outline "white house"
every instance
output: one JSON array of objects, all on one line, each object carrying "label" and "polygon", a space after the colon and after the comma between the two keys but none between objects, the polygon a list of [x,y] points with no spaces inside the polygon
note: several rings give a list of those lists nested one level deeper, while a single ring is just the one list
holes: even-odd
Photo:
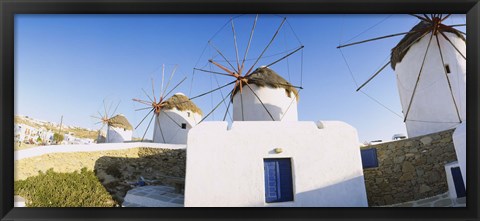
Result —
[{"label": "white house", "polygon": [[[466,61],[462,56],[466,55],[466,44],[465,39],[462,34],[454,30],[448,31],[443,31],[455,47],[440,33],[432,36],[432,31],[424,28],[434,25],[430,22],[424,22],[422,21],[411,30],[416,32],[408,34],[392,49],[391,65],[394,70],[397,77],[397,84],[406,125],[408,137],[414,137],[454,128],[466,120]],[[424,35],[418,42],[414,43],[416,39]],[[406,48],[413,43],[409,50]],[[437,36],[440,48],[437,43]],[[420,69],[421,73],[419,78]]]},{"label": "white house", "polygon": [[247,76],[249,86],[243,86],[241,93],[238,85],[234,93],[232,102],[239,105],[233,105],[233,121],[297,121],[298,117],[297,110],[298,92],[292,85],[270,68],[266,67],[260,67]]},{"label": "white house", "polygon": [[[263,78],[263,82],[249,81],[250,86],[256,86],[255,90],[262,95],[275,120],[264,114],[265,109],[252,99],[243,97],[244,121],[235,121],[229,129],[227,122],[204,122],[190,130],[187,145],[187,161],[185,191],[185,206],[190,207],[218,206],[223,207],[266,207],[368,207],[360,151],[356,129],[345,123],[336,121],[322,122],[297,122],[297,116],[291,116],[285,106],[287,99],[294,104],[290,109],[296,114],[296,93],[292,93],[284,87],[275,86],[271,80],[279,77],[271,77],[274,71],[264,68],[271,75]],[[241,103],[238,91],[233,99],[233,108],[238,110]],[[242,95],[247,95],[248,87],[244,85]],[[286,120],[282,120],[282,116],[290,116]],[[259,74],[266,73],[258,70]],[[234,120],[238,119],[238,112]]]},{"label": "white house", "polygon": [[202,112],[188,97],[181,93],[177,93],[164,102],[161,110],[158,115],[155,116],[155,124],[154,129],[153,142],[158,143],[183,144],[187,144],[187,137],[189,130],[195,126],[202,118]]},{"label": "white house", "polygon": [[108,125],[106,137],[106,142],[109,143],[121,143],[125,141],[131,141],[132,139],[132,126],[128,121],[124,115],[120,114],[119,114],[109,119],[108,120]]}]

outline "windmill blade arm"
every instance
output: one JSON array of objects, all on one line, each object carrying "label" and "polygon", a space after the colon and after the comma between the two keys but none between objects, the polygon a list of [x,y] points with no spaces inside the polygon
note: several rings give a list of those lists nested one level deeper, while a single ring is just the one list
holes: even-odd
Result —
[{"label": "windmill blade arm", "polygon": [[180,85],[185,81],[187,77],[184,77],[179,83],[168,92],[165,96],[166,97],[172,92]]},{"label": "windmill blade arm", "polygon": [[367,84],[374,78],[389,65],[391,63],[390,61],[387,63],[373,75],[364,83],[358,88],[355,90],[358,91],[362,88]]},{"label": "windmill blade arm", "polygon": [[263,102],[259,97],[253,90],[248,83],[246,84],[250,90],[260,102],[270,117],[271,117],[272,121],[275,121],[274,117],[272,115]]},{"label": "windmill blade arm", "polygon": [[197,68],[194,68],[194,70],[202,71],[203,72],[216,74],[221,75],[227,76],[231,77],[233,75],[229,74],[226,74],[218,72],[206,70]]},{"label": "windmill blade arm", "polygon": [[197,99],[195,98],[201,97],[208,94],[221,89],[232,84],[236,82],[236,81],[237,80],[233,81],[222,86],[212,90],[196,96],[189,99],[190,100]]},{"label": "windmill blade arm", "polygon": [[211,110],[204,118],[200,120],[198,124],[199,124],[205,120],[207,118],[220,106],[223,101],[233,93],[233,91],[232,91],[214,107],[215,108]]},{"label": "windmill blade arm", "polygon": [[394,34],[378,37],[361,41],[357,42],[349,43],[350,44],[341,45],[337,46],[337,49],[350,46],[364,43],[372,41],[380,40],[383,39],[397,36],[402,35],[418,32],[420,30],[414,30],[416,31],[405,32]]},{"label": "windmill blade arm", "polygon": [[292,52],[290,52],[290,53],[275,61],[265,66],[268,67],[269,67],[287,58],[300,50],[304,48],[303,44],[302,46],[301,46]]}]

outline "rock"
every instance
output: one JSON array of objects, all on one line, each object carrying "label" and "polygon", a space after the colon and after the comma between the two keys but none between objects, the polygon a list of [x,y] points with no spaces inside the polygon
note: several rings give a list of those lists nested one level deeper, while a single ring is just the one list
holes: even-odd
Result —
[{"label": "rock", "polygon": [[424,145],[428,145],[434,140],[429,136],[427,136],[422,138],[421,137],[420,142]]},{"label": "rock", "polygon": [[420,193],[424,193],[429,191],[432,189],[430,187],[424,184],[423,183],[420,187],[419,191]]},{"label": "rock", "polygon": [[415,172],[415,167],[409,162],[407,161],[403,163],[402,168],[402,172],[405,173],[411,173]]},{"label": "rock", "polygon": [[394,163],[397,163],[395,164],[399,163],[403,162],[403,161],[405,158],[405,156],[398,156],[394,158]]}]

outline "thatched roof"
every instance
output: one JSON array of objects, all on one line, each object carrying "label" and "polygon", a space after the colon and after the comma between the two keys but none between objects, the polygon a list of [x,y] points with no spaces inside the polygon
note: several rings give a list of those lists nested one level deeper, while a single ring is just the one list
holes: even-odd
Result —
[{"label": "thatched roof", "polygon": [[[262,66],[258,68],[246,77],[249,84],[255,84],[256,86],[263,87],[267,86],[273,88],[284,88],[286,93],[289,98],[292,92],[295,94],[297,102],[299,98],[297,89],[295,88],[287,81],[270,68]],[[232,98],[239,90],[239,85],[235,88],[235,92],[236,93],[232,94]],[[245,88],[242,89],[245,90]]]},{"label": "thatched roof", "polygon": [[189,110],[195,113],[199,113],[200,115],[204,115],[203,114],[202,110],[191,101],[190,101],[188,97],[181,93],[177,93],[171,97],[164,102],[165,106],[162,107],[165,109],[173,109],[175,108],[181,111]]},{"label": "thatched roof", "polygon": [[[432,26],[432,22],[421,21],[410,30],[409,32],[415,31],[419,31],[413,33],[407,34],[403,37],[401,41],[391,50],[391,66],[395,71],[395,67],[397,63],[402,61],[403,58],[408,51],[409,49],[403,50],[411,44],[418,38],[427,32],[431,32],[431,29],[427,28]],[[443,29],[442,31],[444,32],[448,32],[456,34],[458,37],[465,41],[465,39],[463,35],[459,32],[452,28],[451,30],[447,30]],[[423,31],[421,30],[424,29]]]},{"label": "thatched roof", "polygon": [[113,127],[122,128],[128,130],[132,130],[133,128],[131,124],[128,121],[124,115],[120,114],[113,117],[108,120],[108,126]]}]

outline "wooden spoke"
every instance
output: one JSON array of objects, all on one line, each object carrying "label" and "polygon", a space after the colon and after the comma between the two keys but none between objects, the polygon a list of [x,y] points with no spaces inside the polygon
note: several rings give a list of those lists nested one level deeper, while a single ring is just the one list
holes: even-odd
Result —
[{"label": "wooden spoke", "polygon": [[179,65],[175,65],[173,70],[167,83],[163,91],[162,92],[161,97],[163,98],[167,96],[164,96],[166,91],[167,90],[174,75],[178,66]]},{"label": "wooden spoke", "polygon": [[103,104],[105,113],[105,117],[108,118],[107,108],[106,107],[105,100],[103,100]]},{"label": "wooden spoke", "polygon": [[275,61],[265,66],[268,67],[269,67],[277,63],[282,60],[283,60],[288,57],[295,53],[304,48],[303,44],[302,46],[301,46],[292,52]]},{"label": "wooden spoke", "polygon": [[152,86],[152,94],[154,98],[154,103],[157,103],[154,90],[154,80],[155,79],[151,78]]},{"label": "wooden spoke", "polygon": [[167,112],[163,111],[162,112],[171,120],[178,126],[181,128],[182,126],[177,122],[170,116],[169,116]]},{"label": "wooden spoke", "polygon": [[423,14],[424,16],[427,20],[427,21],[432,22],[432,18],[428,17],[428,15],[427,14]]},{"label": "wooden spoke", "polygon": [[438,32],[448,41],[461,56],[466,60],[466,58],[460,51],[446,35],[441,31]]},{"label": "wooden spoke", "polygon": [[166,97],[172,92],[187,79],[186,78],[185,76],[179,83],[168,92],[165,96]]},{"label": "wooden spoke", "polygon": [[430,21],[425,18],[414,14],[408,14],[415,17],[423,21],[429,22]]},{"label": "wooden spoke", "polygon": [[[162,75],[161,88],[160,90],[162,94],[161,95],[163,95],[164,85],[164,76],[165,68],[165,64],[162,64]],[[159,100],[160,99],[159,103],[160,101],[161,103],[162,97],[163,96],[160,96]]]},{"label": "wooden spoke", "polygon": [[236,34],[234,26],[233,17],[231,20],[231,24],[233,35],[234,44],[236,55],[237,68],[237,72],[241,71],[240,70],[239,56],[238,51],[237,41]]},{"label": "wooden spoke", "polygon": [[197,68],[194,68],[194,70],[202,71],[203,72],[216,74],[221,75],[227,76],[231,77],[232,76],[231,74],[227,74],[213,71],[206,70]]},{"label": "wooden spoke", "polygon": [[235,83],[236,81],[237,80],[233,81],[222,86],[210,91],[204,93],[191,98],[188,100],[192,100],[196,98],[201,97],[208,94],[221,89],[225,87]]},{"label": "wooden spoke", "polygon": [[153,107],[144,107],[146,108],[135,109],[135,111],[146,110],[146,109],[150,109]]},{"label": "wooden spoke", "polygon": [[273,36],[270,41],[260,55],[256,60],[255,62],[246,73],[245,75],[248,75],[256,65],[260,59],[261,59],[263,55],[269,47],[272,44],[279,32],[286,20],[286,18],[284,18],[278,28]]},{"label": "wooden spoke", "polygon": [[161,126],[159,122],[160,112],[156,119],[156,123],[160,131],[160,133],[162,137],[164,143],[167,143],[164,136],[163,131],[161,128]]},{"label": "wooden spoke", "polygon": [[133,101],[141,103],[146,105],[150,105],[149,106],[153,104],[151,103],[150,103],[147,101],[142,100],[134,98],[133,100],[132,98]]},{"label": "wooden spoke", "polygon": [[[228,107],[227,105],[226,111],[223,118],[223,120],[224,122],[226,118],[228,113],[229,113],[228,110],[229,112],[229,108],[232,102],[230,100],[228,103]],[[234,120],[232,119],[231,119],[232,121]]]},{"label": "wooden spoke", "polygon": [[198,124],[200,124],[202,122],[217,109],[224,100],[232,94],[232,92],[230,92],[225,98],[214,107],[214,109],[212,109],[203,119],[202,118]]},{"label": "wooden spoke", "polygon": [[247,85],[250,90],[260,102],[266,111],[269,115],[271,117],[272,121],[276,121],[275,120],[272,115],[264,104],[262,100],[259,97],[253,90],[247,82],[246,87]]},{"label": "wooden spoke", "polygon": [[141,125],[139,124],[143,124],[141,123],[146,119],[148,115],[154,111],[154,108],[152,108],[144,117],[140,122],[135,128],[136,129]]},{"label": "wooden spoke", "polygon": [[405,114],[404,121],[405,123],[408,116],[415,93],[418,86],[418,85],[423,68],[425,63],[429,48],[434,34],[432,32],[431,34],[428,45],[427,46],[425,54],[422,62],[418,76],[412,94],[406,113]]},{"label": "wooden spoke", "polygon": [[148,131],[153,119],[155,116],[155,114],[153,114],[151,119],[142,137],[141,141],[143,142],[145,136],[147,132]]},{"label": "wooden spoke", "polygon": [[448,74],[446,68],[443,55],[441,48],[441,46],[437,35],[435,35],[437,45],[439,49],[439,53],[441,58],[443,70],[444,70],[445,76],[446,77],[450,92],[452,100],[454,104],[458,119],[460,123],[462,122],[458,108],[453,92],[451,85],[450,79],[448,78]]},{"label": "wooden spoke", "polygon": [[216,53],[219,53],[224,60],[231,66],[234,71],[238,72],[239,71],[235,69],[235,68],[223,54],[217,47],[216,48],[214,44],[213,46],[213,42],[212,44],[210,40],[208,43],[218,52]]},{"label": "wooden spoke", "polygon": [[451,16],[451,14],[449,14],[443,18],[441,18],[441,22],[442,22],[447,19],[447,18]]},{"label": "wooden spoke", "polygon": [[[454,25],[446,25],[444,26],[451,27],[455,27],[466,26],[466,24],[456,24]],[[457,29],[456,31],[458,31]]]},{"label": "wooden spoke", "polygon": [[338,46],[337,45],[337,49],[349,46],[360,44],[372,41],[380,40],[383,39],[397,36],[402,35],[418,32],[418,30],[414,31],[408,32],[406,32],[394,34],[383,36],[361,41],[347,44]]},{"label": "wooden spoke", "polygon": [[254,21],[252,29],[250,35],[248,43],[244,56],[241,66],[240,70],[244,70],[243,69],[245,63],[251,43],[254,32],[258,18],[258,14],[257,14]]},{"label": "wooden spoke", "polygon": [[367,84],[374,78],[389,65],[391,63],[390,61],[383,66],[373,75],[364,83],[359,87],[355,90],[358,91],[362,88]]},{"label": "wooden spoke", "polygon": [[142,88],[142,90],[144,93],[148,98],[151,102],[154,102],[152,98],[148,95],[146,91]]},{"label": "wooden spoke", "polygon": [[119,101],[119,102],[112,113],[113,116],[116,112],[121,101]]},{"label": "wooden spoke", "polygon": [[223,70],[228,73],[232,76],[235,76],[235,73],[222,65],[210,59],[209,62],[213,64]]}]

